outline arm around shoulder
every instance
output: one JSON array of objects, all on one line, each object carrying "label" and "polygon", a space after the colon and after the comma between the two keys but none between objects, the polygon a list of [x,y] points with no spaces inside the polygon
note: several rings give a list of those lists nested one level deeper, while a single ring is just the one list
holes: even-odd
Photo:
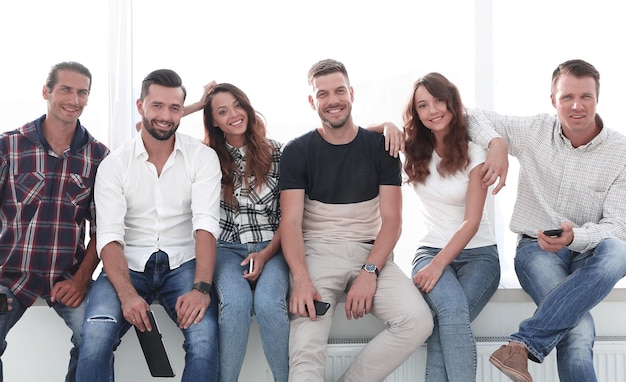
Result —
[{"label": "arm around shoulder", "polygon": [[495,129],[494,124],[488,116],[486,112],[479,109],[471,108],[466,110],[466,115],[468,126],[468,133],[472,141],[485,149],[489,148],[490,142],[496,138],[502,138]]},{"label": "arm around shoulder", "polygon": [[404,130],[391,122],[385,122],[383,123],[370,125],[366,127],[367,130],[381,134],[383,134],[385,139],[385,149],[389,152],[389,156],[398,157],[399,152],[405,152],[405,137]]}]

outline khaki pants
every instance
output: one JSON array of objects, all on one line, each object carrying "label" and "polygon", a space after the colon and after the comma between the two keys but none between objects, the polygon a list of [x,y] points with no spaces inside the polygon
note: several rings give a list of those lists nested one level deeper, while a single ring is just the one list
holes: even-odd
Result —
[{"label": "khaki pants", "polygon": [[[431,311],[416,287],[395,263],[388,259],[377,280],[377,287],[372,305],[371,314],[383,321],[387,327],[367,344],[342,377],[340,381],[369,382],[382,381],[398,367],[417,349],[422,345],[432,332],[433,324]],[[327,352],[327,342],[331,327],[334,309],[339,298],[349,288],[351,283],[358,275],[371,249],[371,244],[348,242],[335,243],[305,242],[306,260],[311,280],[322,296],[322,300],[331,303],[331,309],[323,316],[318,316],[315,322],[306,317],[292,317],[290,324],[290,382],[319,382],[324,380],[324,370]]]}]

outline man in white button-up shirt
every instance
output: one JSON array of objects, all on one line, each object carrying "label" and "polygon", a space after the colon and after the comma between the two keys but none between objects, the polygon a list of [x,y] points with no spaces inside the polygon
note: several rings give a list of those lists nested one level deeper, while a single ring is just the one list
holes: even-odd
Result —
[{"label": "man in white button-up shirt", "polygon": [[217,302],[211,287],[215,261],[216,239],[219,235],[219,204],[221,173],[218,159],[214,151],[194,138],[176,132],[182,116],[186,93],[179,76],[171,70],[156,70],[144,79],[137,107],[142,119],[143,128],[135,138],[114,152],[99,167],[96,180],[95,195],[97,219],[97,251],[105,267],[90,291],[76,379],[83,381],[110,381],[113,377],[113,353],[123,335],[133,325],[141,331],[152,330],[147,312],[153,300],[158,300],[183,332],[186,364],[181,381],[216,381],[218,365],[217,350]]}]

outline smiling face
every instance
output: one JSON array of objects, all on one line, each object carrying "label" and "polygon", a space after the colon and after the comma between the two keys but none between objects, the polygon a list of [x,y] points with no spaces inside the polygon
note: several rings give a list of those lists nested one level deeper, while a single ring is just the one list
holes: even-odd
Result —
[{"label": "smiling face", "polygon": [[447,103],[444,101],[432,96],[425,86],[418,86],[415,92],[415,106],[419,118],[423,125],[436,135],[444,136],[449,130],[452,117],[452,113],[448,110]]},{"label": "smiling face", "polygon": [[152,137],[160,141],[164,141],[170,139],[176,131],[183,115],[184,91],[179,87],[167,87],[155,84],[152,84],[144,98],[137,101],[137,106],[139,113],[142,117],[143,129]]},{"label": "smiling face", "polygon": [[56,83],[51,90],[45,84],[42,91],[43,97],[48,103],[48,108],[47,119],[56,121],[74,127],[88,102],[90,81],[88,77],[75,71],[69,70],[59,70],[57,74],[58,78]]},{"label": "smiling face", "polygon": [[554,84],[553,91],[551,98],[561,124],[563,134],[576,146],[587,143],[596,136],[600,128],[596,125],[595,120],[597,101],[597,87],[596,82],[593,77],[589,76],[579,77],[569,74],[562,74]]},{"label": "smiling face", "polygon": [[214,126],[218,128],[222,131],[227,142],[234,147],[242,147],[245,143],[244,135],[248,127],[248,117],[247,113],[244,109],[239,100],[237,100],[233,94],[227,91],[223,91],[213,95],[211,99],[211,114]]},{"label": "smiling face", "polygon": [[318,76],[313,79],[311,84],[312,88],[312,95],[308,96],[312,109],[316,110],[324,126],[336,129],[347,125],[351,120],[351,114],[353,98],[353,90],[345,76],[339,72],[335,72],[330,74]]}]

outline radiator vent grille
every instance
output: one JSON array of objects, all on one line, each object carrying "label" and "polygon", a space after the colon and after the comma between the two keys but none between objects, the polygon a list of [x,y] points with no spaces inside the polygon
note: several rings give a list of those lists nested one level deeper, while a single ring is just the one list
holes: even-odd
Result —
[{"label": "radiator vent grille", "polygon": [[330,345],[364,345],[368,343],[371,339],[372,338],[329,338],[328,343]]},{"label": "radiator vent grille", "polygon": [[[598,380],[605,382],[626,382],[626,336],[597,336],[594,350],[594,362]],[[325,376],[325,382],[336,382],[365,345],[369,342],[371,338],[330,338],[328,342],[328,352]],[[509,380],[491,364],[488,359],[492,352],[509,340],[507,336],[483,336],[476,338],[477,344],[477,373],[476,380],[480,382],[500,382]],[[422,346],[402,365],[387,378],[384,382],[424,382],[424,371],[426,359],[426,347]],[[558,381],[558,374],[556,364],[556,352],[554,351],[540,364],[529,362],[529,370],[535,381]]]}]

